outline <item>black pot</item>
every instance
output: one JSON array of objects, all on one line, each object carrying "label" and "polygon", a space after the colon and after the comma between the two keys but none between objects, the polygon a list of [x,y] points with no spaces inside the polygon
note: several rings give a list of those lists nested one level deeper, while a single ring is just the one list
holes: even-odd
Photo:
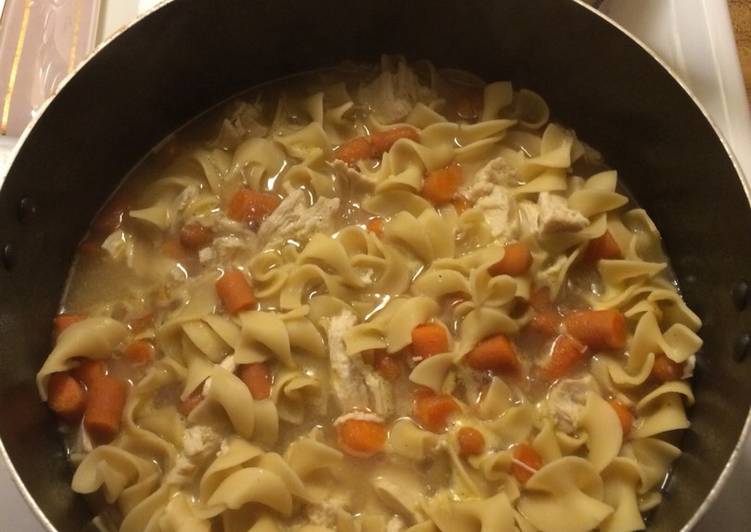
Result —
[{"label": "black pot", "polygon": [[651,520],[651,530],[677,530],[695,523],[732,467],[749,409],[751,373],[750,340],[751,312],[744,310],[751,257],[751,212],[745,189],[725,145],[694,99],[660,62],[634,40],[576,0],[362,0],[358,2],[338,0],[174,0],[132,26],[91,57],[58,93],[23,138],[0,195],[0,433],[10,461],[24,487],[29,502],[49,529],[82,530],[91,517],[84,501],[69,490],[71,472],[54,418],[38,398],[33,378],[50,349],[50,327],[77,244],[92,217],[125,174],[163,137],[202,111],[251,86],[300,71],[333,65],[345,59],[375,61],[384,52],[431,60],[438,66],[464,68],[491,80],[508,79],[543,94],[554,112],[554,119],[574,128],[580,137],[599,149],[659,227],[687,302],[705,320],[701,334],[705,342],[693,384],[697,400],[690,414],[692,426],[686,433],[665,500]]}]

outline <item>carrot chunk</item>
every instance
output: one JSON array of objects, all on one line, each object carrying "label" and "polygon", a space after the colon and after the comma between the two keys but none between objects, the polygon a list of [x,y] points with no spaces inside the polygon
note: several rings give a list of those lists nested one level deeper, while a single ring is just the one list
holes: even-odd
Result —
[{"label": "carrot chunk", "polygon": [[408,126],[400,126],[383,131],[374,133],[370,135],[371,153],[371,157],[378,158],[384,153],[391,149],[395,142],[403,138],[409,139],[416,142],[420,140],[418,132],[415,128]]},{"label": "carrot chunk", "polygon": [[448,352],[449,346],[449,338],[446,330],[438,324],[434,323],[428,323],[415,327],[411,333],[413,353],[422,359],[424,359],[436,354]]},{"label": "carrot chunk", "polygon": [[560,321],[560,317],[553,304],[550,298],[550,291],[546,286],[532,291],[529,301],[530,305],[535,312],[527,326],[530,331],[545,337],[554,336],[557,332]]},{"label": "carrot chunk", "polygon": [[249,364],[243,364],[238,367],[238,377],[245,383],[254,399],[258,400],[267,399],[271,394],[271,375],[267,364],[263,363],[253,363]]},{"label": "carrot chunk", "polygon": [[84,390],[78,382],[70,374],[63,372],[51,374],[48,384],[48,404],[49,408],[64,420],[69,423],[76,423],[80,420],[85,408],[86,399]]},{"label": "carrot chunk", "polygon": [[127,212],[129,200],[124,194],[116,194],[103,208],[96,216],[92,224],[92,231],[97,234],[104,235],[108,235],[120,227]]},{"label": "carrot chunk", "polygon": [[663,353],[659,353],[655,355],[654,364],[651,372],[651,376],[660,382],[665,382],[679,380],[682,378],[684,371],[684,364],[675,362],[669,358]]},{"label": "carrot chunk", "polygon": [[178,412],[187,417],[192,411],[203,399],[202,392],[201,394],[202,387],[200,384],[191,394],[179,403],[177,408]]},{"label": "carrot chunk", "polygon": [[520,242],[506,244],[504,254],[502,259],[488,268],[488,273],[493,276],[501,275],[520,276],[526,273],[529,269],[532,263],[532,256],[527,246]]},{"label": "carrot chunk", "polygon": [[422,195],[433,204],[437,205],[441,205],[451,202],[463,180],[463,174],[460,166],[454,162],[446,167],[434,170],[426,175],[423,182]]},{"label": "carrot chunk", "polygon": [[154,359],[156,351],[155,345],[147,340],[140,339],[132,342],[125,347],[124,354],[127,360],[133,364],[138,365],[146,364]]},{"label": "carrot chunk", "polygon": [[389,381],[396,381],[401,375],[401,367],[396,357],[388,355],[385,350],[378,350],[374,355],[373,365],[377,372],[385,379]]},{"label": "carrot chunk", "polygon": [[95,360],[85,359],[80,365],[72,370],[72,375],[80,382],[90,389],[94,382],[106,376],[106,364],[101,360]]},{"label": "carrot chunk", "polygon": [[339,447],[348,454],[358,457],[370,457],[382,451],[384,447],[387,435],[385,426],[377,421],[352,418],[336,425],[338,441]]},{"label": "carrot chunk", "polygon": [[85,429],[98,441],[110,441],[120,429],[121,418],[125,404],[127,392],[127,386],[125,382],[109,376],[105,376],[93,381],[89,391],[89,397],[85,411],[84,422]]},{"label": "carrot chunk", "polygon": [[564,318],[563,322],[568,333],[592,349],[601,350],[621,349],[625,346],[626,338],[625,317],[617,310],[610,309],[608,310],[585,310],[573,312]]},{"label": "carrot chunk", "polygon": [[260,222],[277,208],[280,203],[280,198],[273,194],[264,192],[258,192],[248,188],[241,188],[232,196],[227,213],[228,217],[236,221],[247,222]]},{"label": "carrot chunk", "polygon": [[583,260],[586,262],[595,262],[601,259],[618,259],[622,257],[622,253],[618,244],[610,232],[606,231],[603,235],[590,241],[587,246],[583,255]]},{"label": "carrot chunk", "polygon": [[256,304],[256,299],[252,287],[241,270],[232,269],[225,271],[223,275],[216,281],[215,286],[217,293],[225,308],[228,312],[233,314],[243,310],[247,310]]},{"label": "carrot chunk", "polygon": [[181,242],[178,238],[170,238],[163,242],[160,247],[160,251],[166,256],[178,262],[183,262],[191,258],[191,253]]},{"label": "carrot chunk", "polygon": [[532,446],[526,443],[522,443],[515,446],[513,452],[513,456],[514,462],[511,469],[512,473],[520,484],[525,484],[534,474],[538,470],[542,467],[542,458]]},{"label": "carrot chunk", "polygon": [[383,218],[377,217],[371,219],[367,222],[366,227],[367,231],[372,233],[379,237],[383,236],[384,226],[384,222]]},{"label": "carrot chunk", "polygon": [[553,345],[550,358],[546,364],[542,369],[542,373],[545,379],[552,381],[562,377],[569,373],[573,368],[585,360],[587,356],[587,347],[574,338],[564,335],[560,335],[556,339]]},{"label": "carrot chunk", "polygon": [[461,454],[465,456],[481,454],[484,450],[485,446],[485,439],[481,432],[476,429],[469,427],[462,427],[457,433],[457,438]]},{"label": "carrot chunk", "polygon": [[53,319],[54,338],[56,338],[66,329],[73,324],[83,320],[85,316],[78,314],[69,314],[65,313],[57,316]]},{"label": "carrot chunk", "polygon": [[459,410],[459,406],[451,395],[443,394],[435,394],[431,391],[422,391],[415,394],[414,409],[415,419],[424,427],[433,432],[439,432],[445,429],[449,418]]},{"label": "carrot chunk", "polygon": [[334,150],[334,157],[350,165],[351,165],[360,160],[367,159],[371,157],[371,144],[368,137],[357,137],[342,144]]},{"label": "carrot chunk", "polygon": [[609,403],[617,415],[622,428],[624,438],[626,438],[630,432],[633,424],[633,415],[630,409],[620,401],[614,399],[609,401]]},{"label": "carrot chunk", "polygon": [[180,242],[186,249],[197,250],[206,246],[212,242],[214,236],[212,230],[196,222],[183,225],[180,231]]},{"label": "carrot chunk", "polygon": [[479,342],[465,357],[467,364],[474,369],[479,370],[506,371],[515,371],[519,369],[519,362],[512,342],[502,333]]}]

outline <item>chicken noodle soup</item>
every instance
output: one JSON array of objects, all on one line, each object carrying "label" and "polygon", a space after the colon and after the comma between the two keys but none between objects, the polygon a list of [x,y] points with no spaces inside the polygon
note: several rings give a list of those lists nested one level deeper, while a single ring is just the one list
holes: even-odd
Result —
[{"label": "chicken noodle soup", "polygon": [[144,161],[97,217],[80,249],[61,313],[55,320],[55,345],[37,377],[40,395],[59,416],[75,468],[72,489],[93,499],[99,526],[124,531],[514,531],[628,531],[644,528],[644,513],[660,503],[660,484],[679,453],[675,433],[689,426],[684,408],[693,401],[689,380],[698,348],[700,320],[685,304],[670,278],[657,231],[644,210],[634,207],[595,151],[562,126],[551,122],[542,97],[504,81],[487,84],[470,74],[386,58],[379,69],[349,65],[262,87],[200,119],[170,139]]}]

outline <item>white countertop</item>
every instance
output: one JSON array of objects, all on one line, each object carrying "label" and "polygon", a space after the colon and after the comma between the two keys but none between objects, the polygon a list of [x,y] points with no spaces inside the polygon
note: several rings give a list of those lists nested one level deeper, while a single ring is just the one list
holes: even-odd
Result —
[{"label": "white countertop", "polygon": [[[725,0],[604,0],[600,9],[641,38],[661,56],[680,76],[695,93],[728,141],[747,176],[751,176],[751,125],[747,98],[738,61],[733,32]],[[751,441],[747,441],[739,461],[720,497],[696,529],[697,532],[729,532],[747,530],[751,521],[751,505],[747,500],[746,483],[751,477]],[[26,506],[4,466],[0,466],[0,530],[38,532],[43,530]],[[157,4],[158,0],[110,0],[102,2],[102,22],[99,37],[105,37],[143,10]]]}]

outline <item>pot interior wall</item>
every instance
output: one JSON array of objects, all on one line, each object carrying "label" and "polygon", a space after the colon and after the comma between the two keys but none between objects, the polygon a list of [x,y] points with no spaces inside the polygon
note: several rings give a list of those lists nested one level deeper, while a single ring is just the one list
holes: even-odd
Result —
[{"label": "pot interior wall", "polygon": [[[92,216],[129,169],[158,141],[192,117],[237,92],[264,81],[350,59],[376,61],[381,53],[398,53],[476,72],[488,80],[510,79],[545,96],[559,121],[577,130],[580,137],[600,149],[661,230],[676,273],[689,305],[703,317],[705,345],[694,384],[697,401],[691,413],[692,426],[684,439],[685,454],[678,462],[666,503],[657,510],[652,522],[653,530],[675,530],[686,523],[709,492],[734,447],[748,410],[750,397],[743,388],[751,377],[751,360],[739,364],[732,357],[735,340],[751,326],[751,316],[734,308],[731,288],[747,275],[751,257],[751,216],[746,196],[727,154],[705,118],[679,86],[648,54],[603,20],[573,2],[557,0],[468,0],[452,2],[371,0],[353,3],[336,0],[297,2],[293,0],[176,0],[134,26],[101,51],[66,85],[39,120],[21,148],[0,195],[0,246],[12,246],[0,267],[0,434],[16,469],[39,506],[59,530],[81,530],[90,517],[83,501],[68,490],[71,473],[54,420],[37,398],[33,377],[50,348],[49,331],[76,245]],[[36,209],[20,207],[21,198],[30,198]]]}]

